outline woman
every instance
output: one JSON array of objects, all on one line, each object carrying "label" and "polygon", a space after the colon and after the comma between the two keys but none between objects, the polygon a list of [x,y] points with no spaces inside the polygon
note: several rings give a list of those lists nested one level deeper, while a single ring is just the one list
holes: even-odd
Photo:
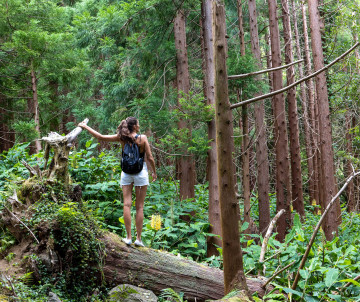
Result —
[{"label": "woman", "polygon": [[79,123],[80,127],[87,130],[91,135],[100,140],[111,142],[120,142],[123,150],[126,143],[134,143],[138,145],[140,153],[144,155],[145,159],[142,171],[136,174],[127,174],[122,171],[120,184],[121,184],[123,190],[124,204],[124,219],[127,237],[122,240],[128,245],[132,245],[131,226],[131,216],[132,194],[133,186],[135,186],[136,200],[136,225],[137,237],[134,243],[135,245],[144,247],[141,238],[144,217],[143,214],[143,207],[147,189],[149,182],[148,171],[146,163],[147,161],[151,168],[153,182],[157,179],[155,164],[147,137],[144,135],[138,135],[139,130],[140,128],[138,120],[134,117],[128,117],[127,119],[122,121],[119,126],[115,135],[102,135],[87,125],[83,122]]}]

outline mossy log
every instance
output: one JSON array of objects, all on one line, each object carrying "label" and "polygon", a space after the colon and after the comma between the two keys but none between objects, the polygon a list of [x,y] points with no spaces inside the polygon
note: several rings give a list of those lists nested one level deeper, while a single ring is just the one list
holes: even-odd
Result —
[{"label": "mossy log", "polygon": [[[224,295],[223,271],[219,269],[209,267],[187,259],[181,258],[167,252],[145,248],[140,248],[132,246],[128,246],[120,240],[118,236],[112,233],[107,233],[101,240],[105,243],[106,249],[106,255],[103,272],[107,285],[131,284],[151,290],[156,294],[160,293],[163,288],[171,288],[178,292],[183,292],[186,300],[195,301],[216,300],[221,299]],[[257,292],[259,297],[264,296],[265,290],[261,287],[267,280],[247,278],[247,283],[250,293]],[[249,301],[244,299],[239,301]]]}]

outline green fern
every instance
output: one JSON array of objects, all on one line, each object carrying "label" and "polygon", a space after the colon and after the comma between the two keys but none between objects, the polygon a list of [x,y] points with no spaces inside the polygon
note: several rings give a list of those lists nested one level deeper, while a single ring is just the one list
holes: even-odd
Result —
[{"label": "green fern", "polygon": [[160,298],[165,299],[167,299],[163,301],[180,302],[187,302],[187,300],[184,300],[183,295],[184,297],[184,293],[178,293],[174,291],[174,290],[170,288],[165,288],[167,289],[163,289],[161,294],[160,297]]}]

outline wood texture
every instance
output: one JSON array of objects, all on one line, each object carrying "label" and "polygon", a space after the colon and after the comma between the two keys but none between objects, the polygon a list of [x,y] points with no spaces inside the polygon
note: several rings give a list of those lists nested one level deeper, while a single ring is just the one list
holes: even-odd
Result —
[{"label": "wood texture", "polygon": [[[219,254],[216,246],[222,246],[222,241],[220,237],[221,233],[220,208],[219,195],[219,189],[217,167],[216,131],[214,119],[208,122],[208,131],[209,149],[207,152],[208,157],[207,160],[207,178],[209,182],[209,222],[210,224],[209,233],[219,235],[219,237],[213,236],[209,236],[207,239],[207,253],[208,257]],[[212,33],[212,7],[211,0],[203,0],[202,5],[202,23],[203,45],[203,51],[204,93],[208,105],[215,107],[214,92],[215,69],[214,62],[214,49]]]}]

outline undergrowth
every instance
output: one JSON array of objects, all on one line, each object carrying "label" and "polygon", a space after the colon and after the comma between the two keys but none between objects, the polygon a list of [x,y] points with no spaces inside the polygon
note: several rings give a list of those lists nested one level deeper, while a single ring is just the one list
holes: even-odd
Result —
[{"label": "undergrowth", "polygon": [[[43,274],[42,282],[36,286],[27,284],[21,280],[14,283],[16,292],[21,291],[25,301],[46,301],[41,299],[50,289],[60,294],[65,301],[78,301],[82,299],[90,301],[102,299],[99,295],[101,285],[94,282],[82,283],[86,274],[82,275],[79,271],[97,274],[92,269],[98,268],[101,263],[101,248],[96,238],[100,229],[107,229],[121,236],[125,235],[123,216],[121,188],[119,186],[120,170],[118,149],[96,153],[97,145],[89,141],[86,150],[72,151],[69,160],[69,167],[73,183],[80,184],[83,191],[83,203],[71,203],[56,187],[46,191],[36,206],[32,219],[27,222],[34,230],[38,224],[48,221],[52,231],[50,236],[63,252],[63,258],[72,250],[73,255],[72,264],[65,274],[54,277]],[[282,243],[277,241],[274,233],[270,238],[265,258],[265,277],[270,277],[278,270],[294,261],[293,265],[274,279],[272,283],[278,291],[274,291],[268,294],[264,301],[285,301],[285,295],[295,301],[360,301],[360,284],[353,279],[360,274],[360,238],[359,233],[360,215],[343,211],[342,222],[337,235],[332,241],[326,241],[323,232],[319,232],[304,268],[300,271],[301,279],[295,291],[290,289],[300,262],[314,229],[320,217],[313,206],[307,205],[306,210],[306,217],[303,221],[293,212],[294,225]],[[179,183],[171,179],[161,179],[149,186],[144,207],[144,219],[143,240],[146,245],[156,249],[161,249],[193,259],[211,266],[222,268],[222,256],[206,258],[206,239],[209,225],[207,219],[208,191],[206,183],[197,185],[195,200],[179,201]],[[20,181],[28,177],[28,173],[19,161],[24,158],[31,164],[39,163],[42,155],[29,156],[26,151],[26,145],[20,145],[0,155],[4,164],[0,168],[0,198],[4,201]],[[257,243],[263,239],[258,235],[242,235],[244,270],[247,276],[258,275],[261,268],[258,263],[261,246]],[[4,250],[15,243],[5,230],[1,230],[0,239],[9,244]],[[79,299],[72,300],[64,293],[68,286]],[[275,196],[270,196],[272,216],[275,211]],[[252,209],[253,220],[257,221],[258,211],[256,205]],[[161,217],[161,226],[154,227],[154,217]],[[185,222],[179,218],[188,214],[190,222]],[[30,300],[36,292],[40,300]],[[73,278],[78,280],[69,285],[68,280]],[[56,203],[52,197],[52,190],[57,197]],[[163,296],[174,294],[168,290]],[[131,212],[135,218],[135,206]],[[197,212],[195,216],[189,215],[193,211]],[[0,282],[2,286],[6,286],[7,282]],[[176,296],[182,298],[181,293]],[[135,232],[134,223],[132,231]]]}]

